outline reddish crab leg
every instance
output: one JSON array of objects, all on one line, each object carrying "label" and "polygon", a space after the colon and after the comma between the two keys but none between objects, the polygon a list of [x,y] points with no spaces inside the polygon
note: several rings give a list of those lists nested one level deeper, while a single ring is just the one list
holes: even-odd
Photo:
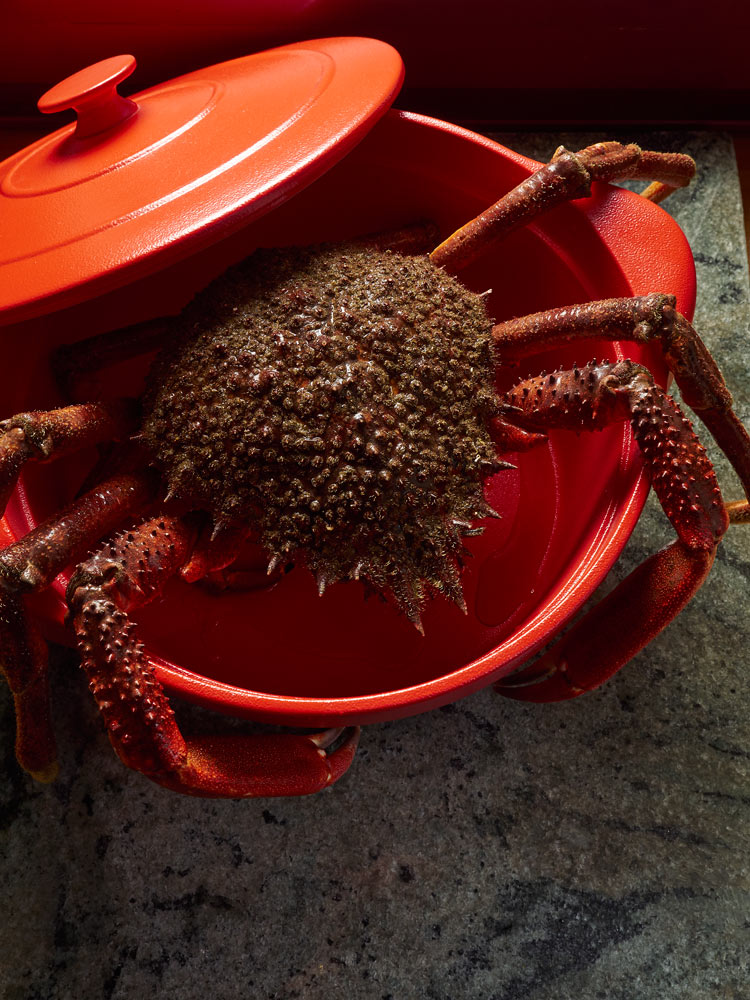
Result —
[{"label": "reddish crab leg", "polygon": [[66,566],[80,558],[96,541],[149,502],[153,494],[152,478],[144,475],[122,475],[113,478],[82,497],[0,553],[0,665],[15,699],[17,724],[16,751],[19,764],[40,780],[52,780],[56,773],[56,753],[49,708],[47,647],[26,611],[23,595],[45,589]]},{"label": "reddish crab leg", "polygon": [[592,181],[611,181],[629,178],[645,178],[657,181],[643,192],[650,200],[659,201],[677,187],[688,185],[695,173],[695,164],[691,157],[684,154],[643,151],[635,144],[623,145],[616,142],[600,142],[575,153],[560,147],[551,160],[477,217],[460,228],[432,252],[431,258],[435,264],[455,269],[465,266],[481,255],[491,244],[503,238],[544,212],[564,202],[590,195]]},{"label": "reddish crab leg", "polygon": [[701,418],[731,462],[741,481],[746,494],[750,498],[750,437],[732,409],[732,397],[713,358],[690,323],[675,310],[674,296],[657,293],[640,297],[611,299],[553,309],[497,324],[493,329],[497,356],[502,361],[511,361],[577,340],[595,337],[642,342],[658,341],[685,401]]},{"label": "reddish crab leg", "polygon": [[18,414],[0,422],[0,513],[1,515],[13,490],[20,470],[28,462],[47,462],[89,446],[111,440],[122,440],[131,434],[137,426],[137,406],[132,400],[123,399],[102,403],[91,403],[69,406],[49,411],[36,411]]},{"label": "reddish crab leg", "polygon": [[618,670],[672,620],[701,585],[713,561],[717,544],[730,523],[711,464],[684,414],[644,368],[629,360],[616,363],[590,364],[582,368],[529,379],[514,387],[504,399],[501,418],[536,433],[554,427],[578,430],[601,428],[615,421],[629,418],[662,506],[677,532],[678,540],[637,568],[607,599],[588,612],[544,657],[496,686],[501,693],[524,700],[553,701],[573,697],[601,684]]},{"label": "reddish crab leg", "polygon": [[329,753],[325,749],[342,734],[338,730],[312,735],[293,734],[225,735],[186,740],[176,725],[175,716],[141,644],[137,642],[127,612],[160,595],[166,582],[189,560],[198,528],[190,518],[167,516],[150,520],[118,536],[78,567],[67,589],[71,619],[79,639],[83,665],[109,731],[110,740],[124,763],[166,787],[192,795],[232,797],[298,795],[316,792],[337,780],[349,767],[359,738],[357,729],[345,730],[343,743]]}]

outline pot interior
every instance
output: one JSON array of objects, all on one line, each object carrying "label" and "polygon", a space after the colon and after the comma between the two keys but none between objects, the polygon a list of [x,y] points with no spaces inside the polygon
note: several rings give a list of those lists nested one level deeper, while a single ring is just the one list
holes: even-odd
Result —
[{"label": "pot interior", "polygon": [[[363,598],[363,587],[355,582],[334,585],[320,598],[310,572],[294,567],[272,588],[216,595],[178,581],[169,583],[164,598],[138,613],[139,631],[165,682],[174,691],[225,710],[274,720],[317,724],[391,717],[426,708],[493,680],[538,649],[591,593],[623,545],[646,494],[639,458],[624,424],[594,434],[552,433],[549,446],[508,458],[517,467],[489,479],[485,495],[502,518],[485,522],[483,535],[467,541],[472,554],[462,575],[468,614],[441,597],[430,600],[423,613],[424,637],[388,602]],[[175,310],[222,268],[258,246],[317,242],[383,230],[421,219],[433,219],[446,235],[528,174],[532,163],[472,134],[426,119],[391,111],[351,155],[290,202],[181,265],[66,314],[43,321],[47,339],[40,336],[34,350],[19,351],[22,376],[9,390],[15,409],[44,407],[56,401],[46,357],[48,345]],[[474,290],[489,291],[489,312],[497,319],[594,298],[632,294],[626,275],[580,204],[566,205],[491,250],[461,277]],[[28,469],[6,517],[17,536],[70,498],[93,456]],[[617,344],[590,344],[538,357],[497,373],[500,390],[523,376],[596,358],[623,357]],[[137,386],[145,361],[100,374],[102,391],[116,396]],[[49,622],[61,623],[63,582],[37,602]],[[647,361],[663,379],[660,362],[642,349],[628,349],[628,356]]]}]

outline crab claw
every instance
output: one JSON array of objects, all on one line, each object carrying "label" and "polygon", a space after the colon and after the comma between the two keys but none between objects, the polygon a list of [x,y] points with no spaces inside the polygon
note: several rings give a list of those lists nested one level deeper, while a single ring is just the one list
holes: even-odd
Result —
[{"label": "crab claw", "polygon": [[345,773],[354,757],[359,735],[358,728],[332,729],[316,734],[225,734],[201,737],[184,737],[177,724],[173,710],[127,612],[160,595],[166,582],[188,562],[197,534],[197,524],[191,517],[155,517],[117,536],[78,566],[68,586],[70,618],[78,637],[83,666],[117,754],[124,763],[162,786],[191,795],[214,797],[290,796],[314,793],[333,783]]}]

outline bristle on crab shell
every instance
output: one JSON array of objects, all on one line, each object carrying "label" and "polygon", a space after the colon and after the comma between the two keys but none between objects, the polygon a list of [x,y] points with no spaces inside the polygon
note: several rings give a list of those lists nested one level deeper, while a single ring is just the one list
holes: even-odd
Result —
[{"label": "bristle on crab shell", "polygon": [[283,562],[282,555],[275,553],[270,556],[266,571],[268,576],[273,575],[281,566]]}]

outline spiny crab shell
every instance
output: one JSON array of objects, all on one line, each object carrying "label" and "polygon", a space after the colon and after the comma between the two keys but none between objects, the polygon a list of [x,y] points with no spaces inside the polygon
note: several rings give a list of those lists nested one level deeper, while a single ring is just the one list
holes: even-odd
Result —
[{"label": "spiny crab shell", "polygon": [[495,514],[483,499],[483,481],[502,466],[487,427],[497,409],[490,321],[481,298],[423,257],[408,257],[367,246],[345,245],[260,251],[215,280],[176,321],[173,339],[153,368],[146,391],[143,439],[163,472],[172,497],[209,512],[218,526],[252,525],[273,566],[292,561],[307,564],[321,588],[339,580],[360,579],[381,594],[389,594],[419,628],[422,599],[431,592],[445,593],[463,607],[459,572],[465,536],[477,533],[476,520]]}]

